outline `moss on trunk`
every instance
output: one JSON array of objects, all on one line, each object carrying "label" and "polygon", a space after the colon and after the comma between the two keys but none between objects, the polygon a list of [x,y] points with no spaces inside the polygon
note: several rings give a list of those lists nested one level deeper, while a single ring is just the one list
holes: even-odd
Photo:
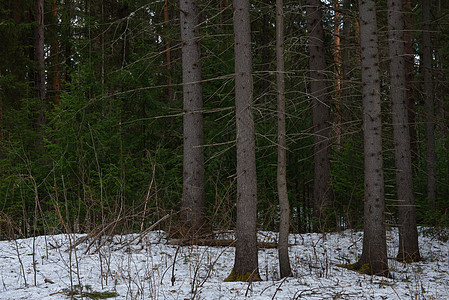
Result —
[{"label": "moss on trunk", "polygon": [[247,282],[262,281],[262,280],[257,272],[250,273],[248,272],[244,274],[241,274],[237,273],[234,269],[230,272],[232,273],[223,281],[228,282],[236,282],[238,281],[243,282]]}]

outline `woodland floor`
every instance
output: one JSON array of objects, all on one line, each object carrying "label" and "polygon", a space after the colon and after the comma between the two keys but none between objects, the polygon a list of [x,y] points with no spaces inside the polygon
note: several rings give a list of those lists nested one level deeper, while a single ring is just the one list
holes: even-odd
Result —
[{"label": "woodland floor", "polygon": [[[64,234],[6,241],[0,241],[0,299],[78,299],[83,295],[84,299],[114,296],[110,299],[224,299],[268,299],[449,299],[448,243],[441,240],[433,230],[420,227],[420,251],[424,260],[418,263],[406,264],[390,259],[389,263],[393,279],[360,274],[337,266],[357,261],[362,249],[362,233],[348,230],[339,233],[290,235],[290,256],[294,277],[279,280],[277,249],[259,249],[259,269],[263,281],[254,283],[228,282],[223,281],[231,271],[234,261],[234,248],[222,246],[188,246],[170,245],[163,231],[152,231],[144,236],[138,234],[105,237],[100,241],[86,239],[76,247],[69,247],[87,235]],[[388,231],[389,257],[395,257],[398,243],[397,231]],[[259,232],[259,242],[276,242],[276,232]],[[232,234],[222,235],[223,240],[232,238]],[[33,262],[33,243],[35,249]]]}]

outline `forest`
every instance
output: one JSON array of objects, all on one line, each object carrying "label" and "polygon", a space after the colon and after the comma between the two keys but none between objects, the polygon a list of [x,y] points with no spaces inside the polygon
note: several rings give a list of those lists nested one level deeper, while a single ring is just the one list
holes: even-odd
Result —
[{"label": "forest", "polygon": [[348,229],[364,231],[362,255],[346,267],[390,278],[387,260],[386,231],[396,227],[399,234],[398,261],[419,262],[418,227],[430,228],[442,240],[448,240],[449,212],[449,2],[441,0],[297,0],[204,0],[0,0],[0,239],[23,238],[63,233],[95,233],[95,236],[144,232],[148,228],[164,230],[178,243],[214,242],[216,232],[235,231],[235,263],[228,281],[259,281],[257,231],[277,231],[281,278],[291,274],[288,250],[288,234],[337,232]]}]

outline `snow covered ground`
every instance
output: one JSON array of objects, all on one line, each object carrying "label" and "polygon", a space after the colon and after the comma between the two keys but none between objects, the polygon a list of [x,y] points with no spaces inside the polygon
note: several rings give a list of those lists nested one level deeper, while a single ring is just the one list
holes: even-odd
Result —
[{"label": "snow covered ground", "polygon": [[[128,235],[103,238],[101,248],[98,241],[86,240],[70,251],[69,247],[87,235],[57,235],[10,241],[0,241],[0,299],[71,299],[66,292],[70,289],[83,292],[114,292],[118,294],[115,299],[240,299],[246,298],[251,299],[449,299],[448,244],[423,234],[421,229],[420,240],[421,254],[425,260],[419,263],[405,264],[390,259],[390,266],[394,279],[359,274],[336,265],[355,262],[362,251],[362,233],[347,230],[339,233],[290,235],[290,255],[294,277],[280,280],[278,273],[278,258],[276,249],[260,249],[259,254],[260,275],[264,281],[249,284],[222,282],[230,272],[234,262],[234,248],[222,247],[188,246],[180,247],[166,244],[165,232],[155,231],[148,233],[139,243],[139,235]],[[397,233],[388,232],[389,257],[395,257],[397,249]],[[259,232],[259,241],[273,241],[276,237],[275,233]],[[35,249],[33,262],[33,243]]]}]

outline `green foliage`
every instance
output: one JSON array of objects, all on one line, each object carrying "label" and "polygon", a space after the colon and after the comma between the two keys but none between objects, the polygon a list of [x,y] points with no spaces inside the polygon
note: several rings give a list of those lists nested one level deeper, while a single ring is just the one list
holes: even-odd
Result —
[{"label": "green foliage", "polygon": [[[418,144],[418,151],[419,159],[416,163],[415,167],[414,180],[417,210],[417,214],[418,224],[425,226],[434,226],[437,228],[444,228],[449,227],[449,199],[447,195],[449,195],[449,187],[447,179],[449,175],[449,165],[448,144],[449,137],[447,135],[443,138],[436,140],[436,156],[437,160],[436,165],[437,193],[437,197],[434,204],[431,203],[427,197],[427,176],[425,176],[426,164],[426,154],[425,143]],[[424,132],[425,128],[421,126],[418,136],[419,139],[424,138]]]},{"label": "green foliage", "polygon": [[343,218],[345,225],[344,227],[359,228],[363,224],[362,220],[363,214],[364,185],[363,160],[363,143],[354,137],[345,139],[340,149],[334,151],[332,163],[332,183],[335,195],[335,207],[337,214]]},{"label": "green foliage", "polygon": [[[66,224],[78,230],[89,230],[98,225],[124,216],[142,215],[145,207],[145,217],[123,223],[116,230],[129,230],[143,222],[154,221],[160,214],[177,206],[181,190],[181,159],[178,134],[173,134],[181,121],[157,118],[170,113],[170,107],[178,103],[165,103],[163,91],[152,87],[161,83],[161,77],[155,76],[160,60],[143,59],[147,54],[158,50],[155,38],[144,33],[141,20],[149,16],[143,11],[132,19],[120,19],[119,11],[141,8],[141,3],[130,1],[135,7],[126,6],[105,8],[105,13],[118,22],[116,28],[102,26],[94,6],[86,7],[93,11],[88,18],[84,6],[78,10],[62,12],[73,18],[76,14],[79,22],[73,24],[71,31],[83,32],[87,25],[94,38],[62,40],[61,49],[76,51],[76,54],[67,59],[61,69],[66,72],[65,91],[61,95],[60,105],[48,110],[44,137],[45,151],[38,152],[36,146],[39,134],[35,129],[35,121],[40,110],[38,101],[30,97],[31,88],[25,78],[18,80],[18,76],[30,71],[19,68],[20,64],[10,73],[0,69],[0,98],[11,100],[11,104],[2,100],[2,135],[5,139],[1,151],[2,178],[0,186],[2,212],[19,220],[22,235],[30,235],[29,224],[33,224],[35,204],[39,202],[38,228],[50,227],[62,230]],[[4,26],[0,26],[0,33],[6,40],[16,34],[15,42],[8,45],[18,58],[28,57],[19,53],[20,40],[15,32],[5,36]],[[128,39],[124,42],[114,34],[120,31],[125,32],[130,25],[135,30],[126,33]],[[32,35],[32,28],[25,23],[14,30],[20,29]],[[106,54],[102,53],[102,41]]]}]

